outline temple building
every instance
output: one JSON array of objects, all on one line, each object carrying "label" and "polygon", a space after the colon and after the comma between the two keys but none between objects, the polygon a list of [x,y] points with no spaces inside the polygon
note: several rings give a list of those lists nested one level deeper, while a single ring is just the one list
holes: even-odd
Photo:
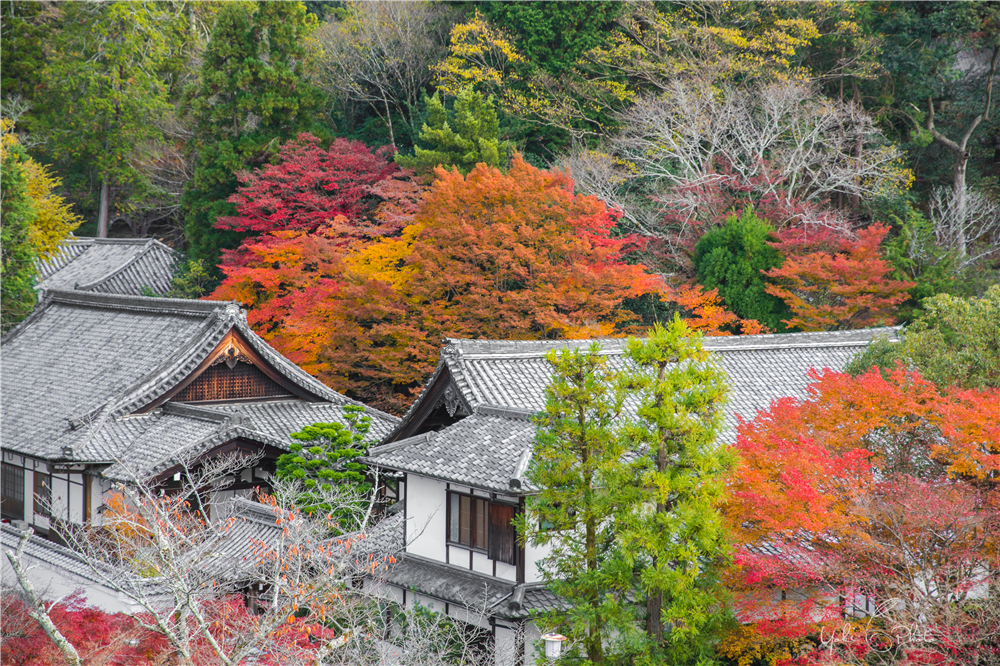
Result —
[{"label": "temple building", "polygon": [[[244,494],[266,485],[277,457],[289,450],[290,434],[313,422],[345,422],[342,406],[359,404],[325,386],[278,353],[250,329],[244,313],[236,303],[130,296],[90,291],[49,291],[35,311],[2,339],[2,473],[0,491],[2,517],[20,527],[32,526],[37,534],[51,537],[50,513],[77,525],[96,519],[103,495],[114,483],[140,479],[161,482],[168,490],[181,460],[197,460],[234,450],[262,455],[255,467],[242,470],[226,492]],[[398,425],[399,418],[367,407],[373,441],[385,436]]]},{"label": "temple building", "polygon": [[[388,576],[388,594],[408,608],[421,605],[477,625],[495,647],[498,664],[532,663],[533,645],[541,635],[530,619],[532,613],[557,607],[560,601],[544,588],[538,562],[548,554],[548,548],[518,545],[511,519],[525,508],[525,497],[534,491],[524,476],[531,458],[536,429],[531,416],[543,409],[551,371],[544,355],[551,350],[589,347],[594,341],[494,341],[446,340],[437,369],[403,420],[366,459],[371,465],[398,473],[398,494],[403,504],[404,551]],[[877,335],[896,337],[894,328],[849,331],[705,338],[705,348],[716,354],[729,380],[730,392],[720,444],[734,442],[738,415],[750,419],[779,397],[805,397],[809,368],[840,370]],[[625,340],[599,340],[613,367],[621,367]]]}]

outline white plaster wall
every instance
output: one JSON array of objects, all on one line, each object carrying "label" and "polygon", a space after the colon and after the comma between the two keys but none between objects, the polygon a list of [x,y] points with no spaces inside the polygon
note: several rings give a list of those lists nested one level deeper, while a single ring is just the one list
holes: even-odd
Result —
[{"label": "white plaster wall", "polygon": [[550,663],[544,656],[544,645],[540,650],[536,651],[536,644],[541,643],[541,632],[534,622],[527,622],[524,633],[525,653],[525,658],[524,662],[526,666],[546,666]]},{"label": "white plaster wall", "polygon": [[84,491],[82,474],[71,474],[69,486],[69,520],[77,524],[83,523],[84,519],[83,512],[84,506]]},{"label": "white plaster wall", "polygon": [[494,664],[497,666],[517,666],[520,661],[521,638],[516,628],[503,626],[498,624],[495,629],[495,649]]},{"label": "white plaster wall", "polygon": [[[25,513],[28,521],[36,527],[43,530],[48,531],[50,527],[49,518],[34,512],[34,473],[47,474],[47,467],[44,463],[34,462],[34,470],[25,469],[25,481],[26,485],[25,502]],[[28,460],[29,465],[34,461]]]},{"label": "white plaster wall", "polygon": [[406,501],[406,528],[407,540],[406,551],[439,561],[444,562],[446,557],[445,549],[446,539],[446,483],[429,478],[410,474],[408,478]]},{"label": "white plaster wall", "polygon": [[69,486],[65,474],[53,474],[51,477],[51,500],[52,498],[51,511],[52,515],[61,519],[66,519],[70,500],[69,491]]},{"label": "white plaster wall", "polygon": [[517,567],[514,565],[507,564],[503,562],[496,562],[496,577],[514,582],[517,580]]},{"label": "white plaster wall", "polygon": [[542,576],[537,563],[550,554],[551,549],[551,545],[535,546],[529,543],[525,547],[525,583],[541,582]]},{"label": "white plaster wall", "polygon": [[474,551],[472,561],[472,570],[481,573],[492,576],[493,574],[493,560],[489,559],[487,555],[478,551]]}]

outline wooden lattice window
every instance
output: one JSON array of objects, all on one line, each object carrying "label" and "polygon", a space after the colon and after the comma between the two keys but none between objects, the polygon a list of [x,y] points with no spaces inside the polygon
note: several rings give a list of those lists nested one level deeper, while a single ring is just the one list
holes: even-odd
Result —
[{"label": "wooden lattice window", "polygon": [[178,402],[199,402],[256,398],[288,397],[292,394],[254,365],[238,361],[231,367],[226,363],[221,363],[211,366],[177,394],[174,400]]},{"label": "wooden lattice window", "polygon": [[6,518],[13,520],[24,520],[24,495],[25,485],[24,468],[6,463],[2,463],[2,476],[0,476],[0,513]]}]

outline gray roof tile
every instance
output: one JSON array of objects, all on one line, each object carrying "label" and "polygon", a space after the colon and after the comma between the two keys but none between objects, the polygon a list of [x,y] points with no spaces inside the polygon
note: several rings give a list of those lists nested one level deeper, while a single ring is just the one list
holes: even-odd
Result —
[{"label": "gray roof tile", "polygon": [[439,432],[430,433],[371,449],[368,460],[380,466],[421,474],[449,481],[464,483],[495,491],[507,492],[523,452],[533,444],[536,426],[521,415],[504,417],[483,413],[476,413]]},{"label": "gray roof tile", "polygon": [[53,290],[78,290],[133,295],[141,295],[144,287],[159,295],[165,295],[170,292],[176,257],[173,249],[154,239],[107,239],[72,237],[64,240],[48,260],[39,263],[39,282],[36,288],[41,291]]},{"label": "gray roof tile", "polygon": [[[234,303],[126,296],[97,293],[50,291],[36,311],[2,339],[2,387],[0,424],[5,448],[39,458],[62,459],[64,447],[73,447],[73,459],[78,462],[110,462],[127,451],[130,464],[155,468],[179,450],[209,445],[223,437],[244,436],[252,440],[287,447],[290,433],[316,421],[342,421],[341,405],[359,404],[332,390],[291,363],[250,330],[243,312]],[[184,380],[234,328],[278,371],[317,399],[315,403],[299,400],[216,405],[198,415],[174,413],[133,414]],[[366,407],[372,419],[372,438],[382,437],[399,422],[395,417]],[[234,411],[250,417],[247,423],[237,425]]]},{"label": "gray roof tile", "polygon": [[[544,392],[552,374],[544,355],[551,349],[586,348],[594,341],[501,341],[447,340],[439,367],[427,388],[447,373],[453,386],[476,412],[439,432],[395,441],[394,436],[432,408],[419,398],[384,445],[372,450],[368,461],[387,468],[413,472],[492,490],[509,490],[511,478],[519,478],[518,467],[524,453],[533,443],[535,428],[527,419],[544,408]],[[759,410],[766,410],[774,400],[787,397],[804,398],[811,368],[839,370],[877,335],[896,336],[896,327],[850,331],[705,338],[705,348],[715,353],[729,379],[730,389],[721,441],[733,441],[739,416],[751,420]],[[613,367],[622,367],[625,339],[598,340]]]}]

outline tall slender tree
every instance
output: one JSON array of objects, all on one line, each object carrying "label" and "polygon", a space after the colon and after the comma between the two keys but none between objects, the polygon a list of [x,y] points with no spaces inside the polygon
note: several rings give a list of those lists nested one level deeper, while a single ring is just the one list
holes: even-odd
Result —
[{"label": "tall slender tree", "polygon": [[143,178],[128,159],[138,143],[159,135],[152,119],[166,108],[166,86],[160,71],[168,55],[167,23],[180,19],[178,14],[168,12],[157,2],[77,2],[63,5],[64,18],[43,77],[46,88],[46,111],[36,126],[46,138],[46,148],[55,159],[86,164],[100,183],[98,236],[107,237],[112,186],[133,186]]},{"label": "tall slender tree", "polygon": [[526,542],[551,548],[541,567],[547,586],[566,601],[569,609],[553,611],[542,622],[558,629],[576,643],[566,657],[572,661],[585,659],[578,649],[582,647],[588,664],[606,663],[605,643],[613,639],[621,640],[632,634],[633,614],[625,596],[631,571],[615,546],[613,519],[624,494],[620,482],[628,465],[629,442],[621,433],[622,413],[626,395],[600,346],[595,343],[589,348],[549,352],[547,359],[554,373],[546,392],[546,409],[536,418],[539,428],[526,478],[539,492],[528,499],[528,511],[517,518],[518,531]]},{"label": "tall slender tree", "polygon": [[36,216],[30,199],[24,165],[28,158],[23,148],[13,140],[13,135],[4,134],[0,150],[0,251],[2,255],[2,268],[0,272],[0,330],[5,331],[29,314],[36,301],[33,285],[36,274],[34,265],[35,253],[29,237],[30,227]]},{"label": "tall slender tree", "polygon": [[237,173],[263,164],[282,142],[309,128],[318,99],[316,91],[304,80],[305,38],[314,28],[316,20],[300,2],[235,2],[226,4],[217,17],[216,24],[203,57],[199,81],[185,92],[185,108],[195,125],[193,145],[197,157],[193,176],[182,197],[189,257],[205,262],[215,274],[221,248],[235,248],[242,235],[216,230],[217,217],[234,215],[235,208],[228,200],[238,187]]},{"label": "tall slender tree", "polygon": [[633,368],[624,383],[641,396],[635,423],[629,434],[634,441],[645,444],[645,452],[637,461],[632,483],[621,484],[631,490],[631,497],[622,502],[620,546],[636,570],[635,593],[646,605],[646,641],[635,663],[692,663],[707,654],[714,629],[719,628],[720,591],[713,573],[730,557],[719,506],[724,494],[724,475],[732,465],[732,456],[715,442],[722,423],[722,410],[727,394],[725,375],[702,346],[702,339],[677,316],[668,326],[655,325],[647,339],[629,340],[626,355]]}]

